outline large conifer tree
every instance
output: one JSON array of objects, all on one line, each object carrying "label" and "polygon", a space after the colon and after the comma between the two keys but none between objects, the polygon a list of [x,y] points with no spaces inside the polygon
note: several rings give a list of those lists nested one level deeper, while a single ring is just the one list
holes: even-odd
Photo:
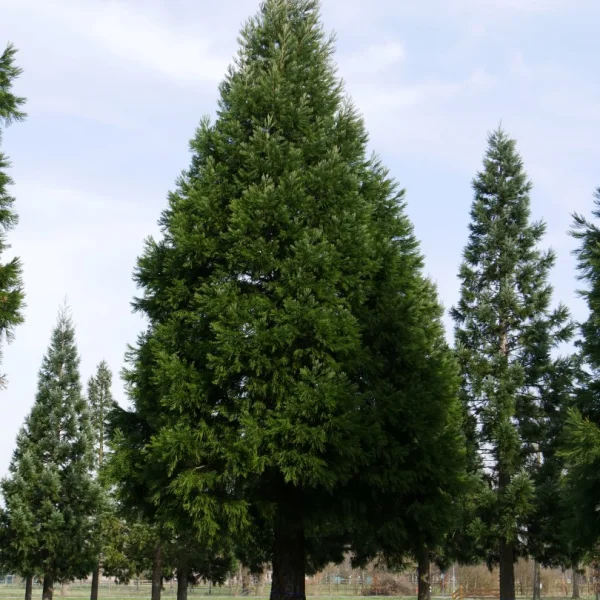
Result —
[{"label": "large conifer tree", "polygon": [[459,276],[461,283],[461,299],[452,312],[456,325],[456,344],[463,377],[462,393],[464,402],[473,421],[473,432],[478,442],[478,450],[489,473],[489,484],[495,495],[493,505],[489,506],[490,496],[486,495],[489,539],[494,539],[493,557],[500,564],[500,597],[504,600],[515,599],[514,562],[525,549],[527,521],[533,510],[534,494],[533,481],[524,469],[537,469],[546,406],[551,392],[549,378],[559,366],[551,355],[556,346],[571,337],[573,328],[565,306],[551,310],[552,290],[547,278],[556,258],[551,251],[543,252],[537,248],[546,229],[542,222],[530,222],[530,184],[514,141],[499,129],[490,135],[483,168],[473,181],[475,196],[471,212],[470,234]]},{"label": "large conifer tree", "polygon": [[75,342],[75,329],[66,308],[61,310],[39,373],[38,389],[34,405],[17,439],[17,445],[10,467],[10,476],[2,481],[8,527],[13,534],[14,544],[11,551],[17,570],[25,576],[40,572],[44,574],[43,599],[52,600],[54,581],[62,582],[89,575],[96,558],[92,541],[95,537],[95,516],[102,493],[91,474],[93,466],[92,434],[87,406],[81,391],[78,354]]},{"label": "large conifer tree", "polygon": [[582,215],[575,213],[572,234],[580,243],[575,252],[578,261],[579,277],[587,285],[580,293],[586,302],[589,313],[587,318],[580,326],[581,338],[578,342],[585,369],[585,379],[577,394],[577,410],[571,411],[568,421],[566,434],[563,438],[563,455],[567,459],[568,470],[566,493],[567,502],[571,509],[571,517],[568,522],[568,538],[575,547],[597,554],[597,543],[600,538],[600,515],[597,509],[600,498],[600,228],[598,224],[600,217],[600,187],[595,192],[593,215],[594,220],[589,220]]},{"label": "large conifer tree", "polygon": [[[15,327],[23,322],[22,311],[24,300],[21,263],[17,257],[4,264],[0,264],[0,339],[5,338],[10,341]],[[16,50],[10,43],[0,56],[0,147],[2,142],[2,128],[14,122],[23,120],[26,115],[20,110],[26,99],[13,94],[12,87],[15,79],[21,74],[22,70],[15,65],[14,58]],[[13,209],[14,199],[9,192],[9,187],[13,182],[5,170],[10,166],[7,156],[0,151],[0,255],[6,252],[10,247],[7,242],[7,232],[17,224],[18,218]],[[4,383],[3,376],[0,383]]]},{"label": "large conifer tree", "polygon": [[[380,509],[394,497],[395,533],[406,538],[420,501],[460,472],[460,437],[456,433],[456,381],[452,360],[444,341],[435,289],[422,275],[423,261],[399,191],[377,159],[366,157],[367,136],[361,119],[345,97],[332,62],[333,45],[320,26],[316,0],[267,0],[242,31],[239,57],[222,85],[217,122],[202,121],[192,142],[192,165],[181,177],[160,222],[164,238],[148,241],[135,277],[144,292],[134,305],[150,319],[150,328],[132,354],[128,379],[135,412],[116,418],[114,462],[166,516],[179,506],[190,514],[203,539],[261,528],[273,566],[272,599],[303,598],[305,573],[340,558],[363,532],[356,519]],[[449,473],[438,480],[431,448],[447,438]],[[133,449],[143,468],[131,473],[124,459]],[[374,547],[382,542],[383,531],[373,538]],[[404,521],[402,507],[413,509]]]}]

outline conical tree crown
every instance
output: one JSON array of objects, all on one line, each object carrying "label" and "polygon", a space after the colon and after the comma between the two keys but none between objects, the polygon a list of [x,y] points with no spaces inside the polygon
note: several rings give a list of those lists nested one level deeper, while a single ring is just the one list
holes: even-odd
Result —
[{"label": "conical tree crown", "polygon": [[495,440],[495,458],[499,452],[512,470],[520,465],[520,439],[510,421],[514,417],[518,418],[526,441],[535,436],[535,420],[540,417],[540,384],[550,368],[552,349],[572,336],[573,330],[566,307],[551,308],[552,288],[547,278],[556,258],[552,251],[543,252],[537,248],[546,230],[542,222],[530,222],[530,183],[523,168],[522,160],[515,148],[516,143],[500,129],[490,135],[483,171],[478,174],[473,183],[475,194],[471,215],[469,242],[464,252],[464,261],[460,269],[461,297],[452,313],[456,323],[456,340],[463,368],[465,401],[471,402],[482,426],[481,435],[483,440]]},{"label": "conical tree crown", "polygon": [[22,556],[25,566],[34,564],[36,571],[52,571],[58,580],[87,575],[93,558],[91,542],[95,525],[92,518],[100,501],[101,492],[90,476],[93,463],[92,434],[86,403],[81,393],[79,370],[79,358],[75,342],[75,330],[67,309],[60,310],[57,324],[52,333],[50,345],[42,360],[35,403],[17,439],[17,446],[10,467],[10,476],[1,482],[10,526],[18,542],[15,551]]},{"label": "conical tree crown", "polygon": [[[203,120],[191,143],[192,165],[181,177],[160,222],[163,238],[148,241],[134,278],[144,291],[134,306],[149,317],[150,327],[131,354],[126,378],[135,409],[134,415],[118,414],[112,467],[136,481],[136,490],[173,515],[183,507],[204,532],[253,523],[269,541],[274,506],[285,506],[289,517],[304,522],[307,565],[314,569],[338,556],[350,540],[350,510],[374,506],[373,488],[386,495],[401,522],[402,511],[429,492],[441,506],[449,496],[436,490],[451,489],[462,462],[460,434],[450,420],[456,417],[456,369],[446,346],[435,288],[422,274],[423,262],[411,224],[404,213],[403,194],[376,158],[366,157],[367,136],[361,119],[344,95],[332,61],[333,45],[319,24],[318,3],[312,0],[267,0],[241,33],[239,57],[222,84],[217,121]],[[342,513],[334,491],[344,488],[347,510]],[[377,547],[378,539],[368,544],[365,554]],[[135,474],[127,469],[136,460]]]},{"label": "conical tree crown", "polygon": [[111,391],[112,381],[112,373],[105,360],[98,365],[96,375],[90,378],[88,382],[88,403],[90,414],[91,425],[93,434],[93,441],[96,467],[101,468],[105,456],[108,431],[108,415],[115,405],[115,401]]},{"label": "conical tree crown", "polygon": [[163,348],[160,371],[163,405],[176,412],[191,410],[191,422],[212,438],[220,428],[237,428],[228,460],[257,460],[252,468],[262,470],[268,464],[277,465],[291,481],[335,481],[335,466],[323,459],[348,427],[354,388],[345,371],[343,362],[359,356],[361,332],[356,309],[365,301],[379,267],[375,258],[374,212],[379,201],[396,204],[394,185],[365,158],[366,137],[361,120],[343,99],[331,60],[332,46],[319,25],[317,3],[311,0],[268,0],[242,32],[239,58],[221,87],[220,112],[214,126],[204,120],[192,142],[193,166],[181,179],[162,218],[164,240],[149,243],[135,277],[146,293],[136,304],[156,323],[155,333]]},{"label": "conical tree crown", "polygon": [[52,333],[50,345],[43,358],[38,378],[38,389],[35,403],[24,427],[28,441],[46,452],[49,462],[66,466],[71,463],[78,468],[86,469],[90,467],[91,447],[92,440],[89,416],[85,400],[81,392],[79,365],[80,360],[75,341],[75,330],[67,308],[61,310],[57,324]]},{"label": "conical tree crown", "polygon": [[[542,251],[537,247],[545,232],[545,224],[531,221],[530,198],[531,183],[528,179],[515,143],[501,128],[490,134],[483,169],[473,180],[474,198],[471,213],[470,233],[459,275],[461,282],[461,298],[452,312],[455,322],[457,353],[462,373],[462,394],[474,456],[472,466],[481,468],[490,485],[490,493],[481,497],[482,514],[492,540],[515,545],[508,550],[518,554],[502,558],[501,571],[509,572],[525,541],[535,553],[550,542],[536,522],[528,521],[535,509],[537,517],[549,506],[540,495],[534,498],[534,482],[542,472],[540,465],[545,460],[547,469],[554,465],[557,437],[570,400],[575,365],[571,358],[556,358],[553,353],[559,345],[573,336],[573,327],[565,305],[552,309],[552,289],[548,276],[556,260],[553,251]],[[515,593],[503,588],[505,594]],[[523,534],[529,531],[529,541]]]}]

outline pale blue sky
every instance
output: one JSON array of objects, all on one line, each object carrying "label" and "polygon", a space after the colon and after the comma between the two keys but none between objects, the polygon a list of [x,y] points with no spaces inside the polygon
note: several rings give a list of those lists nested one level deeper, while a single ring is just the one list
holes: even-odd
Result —
[{"label": "pale blue sky", "polygon": [[[3,370],[9,378],[9,389],[0,393],[0,476],[6,473],[16,434],[35,397],[37,373],[62,298],[67,294],[76,323],[84,383],[104,357],[115,373],[114,393],[125,402],[119,377],[126,344],[135,340],[143,322],[129,310],[135,290],[130,275],[145,236],[157,232],[156,221],[178,173],[189,164],[188,141],[202,115],[215,113],[218,83],[235,52],[239,26],[258,6],[257,0],[1,0],[0,46],[11,40],[19,48],[18,61],[25,70],[16,91],[28,97],[28,122],[12,126],[5,134],[3,148],[12,159],[20,224],[11,235],[14,252],[23,258],[27,298],[26,323],[16,331],[16,341],[6,349]],[[547,243],[559,253],[553,277],[557,297],[571,306],[575,317],[582,318],[586,311],[575,293],[573,242],[566,234],[572,210],[589,212],[594,188],[600,184],[600,76],[598,72],[600,2],[592,0],[323,0],[324,25],[337,33],[339,72],[367,123],[372,145],[407,192],[408,208],[425,255],[427,271],[438,284],[441,298],[448,308],[458,299],[456,274],[467,233],[468,214],[472,197],[470,182],[481,163],[487,132],[501,121],[516,139],[535,187],[532,196],[533,215],[548,222]]]}]

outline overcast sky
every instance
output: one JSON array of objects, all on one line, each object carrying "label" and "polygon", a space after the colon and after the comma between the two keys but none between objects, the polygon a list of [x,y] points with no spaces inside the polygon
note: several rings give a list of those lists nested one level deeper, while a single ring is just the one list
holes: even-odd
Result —
[{"label": "overcast sky", "polygon": [[[0,0],[0,47],[10,40],[19,48],[18,61],[25,71],[15,90],[27,98],[28,120],[5,131],[3,150],[11,157],[20,224],[10,235],[14,253],[22,257],[27,298],[26,323],[16,331],[16,341],[6,348],[3,368],[10,387],[0,394],[0,477],[6,473],[17,432],[34,399],[38,369],[62,299],[67,295],[75,318],[84,383],[104,357],[115,373],[114,392],[119,401],[126,402],[119,376],[127,343],[134,342],[144,322],[131,313],[130,302],[136,290],[130,277],[144,237],[157,232],[156,221],[179,172],[189,164],[188,141],[203,114],[215,115],[217,86],[236,51],[238,28],[259,6],[254,0]],[[427,271],[437,283],[446,308],[456,302],[458,290],[456,275],[467,233],[468,214],[472,198],[470,181],[480,166],[488,132],[500,123],[516,138],[534,187],[532,201],[533,216],[549,224],[545,243],[558,251],[558,263],[553,275],[557,298],[569,304],[576,319],[586,315],[576,293],[572,240],[566,235],[572,211],[590,211],[593,191],[600,183],[600,78],[598,68],[600,2],[592,0],[322,0],[325,29],[337,32],[339,72],[367,123],[372,145],[407,192],[408,208],[425,255]]]}]

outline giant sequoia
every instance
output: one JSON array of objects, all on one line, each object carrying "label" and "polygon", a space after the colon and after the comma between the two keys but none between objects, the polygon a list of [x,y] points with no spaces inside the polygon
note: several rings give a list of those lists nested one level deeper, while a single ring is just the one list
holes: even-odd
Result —
[{"label": "giant sequoia", "polygon": [[[423,260],[404,208],[403,194],[377,159],[366,155],[367,135],[361,118],[344,94],[333,64],[333,46],[320,24],[316,0],[267,0],[242,31],[239,56],[221,86],[217,121],[203,120],[191,142],[192,164],[181,177],[160,220],[162,239],[148,240],[134,277],[143,291],[134,304],[151,322],[132,354],[128,377],[134,412],[152,426],[115,429],[125,453],[128,436],[143,436],[143,487],[161,515],[175,515],[181,509],[190,515],[202,540],[234,538],[243,545],[250,531],[264,548],[246,554],[268,558],[273,564],[272,599],[304,597],[305,574],[355,548],[365,557],[396,535],[405,540],[419,518],[419,506],[431,496],[444,503],[444,485],[460,475],[462,451],[457,424],[455,368],[444,339],[435,287],[422,275]],[[359,519],[394,505],[394,531],[378,520],[375,533],[356,526]],[[446,449],[447,473],[435,465],[438,442]],[[414,544],[394,544],[393,552],[414,554]],[[421,544],[436,543],[436,537],[425,532]]]}]

